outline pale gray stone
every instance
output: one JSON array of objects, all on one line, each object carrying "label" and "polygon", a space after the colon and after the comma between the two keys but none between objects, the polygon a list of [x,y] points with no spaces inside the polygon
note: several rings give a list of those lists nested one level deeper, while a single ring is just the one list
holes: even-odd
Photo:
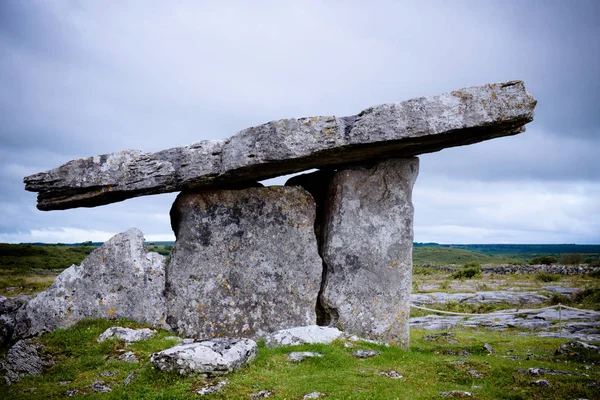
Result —
[{"label": "pale gray stone", "polygon": [[543,387],[550,387],[552,386],[548,380],[537,380],[530,382],[530,385],[534,386]]},{"label": "pale gray stone", "polygon": [[274,393],[274,391],[270,390],[262,390],[256,393],[252,393],[250,396],[250,399],[254,400],[255,399],[267,398],[271,397]]},{"label": "pale gray stone", "polygon": [[474,379],[481,379],[485,376],[484,375],[480,373],[476,370],[468,370],[466,373],[468,376]]},{"label": "pale gray stone", "polygon": [[172,224],[177,240],[171,254],[167,277],[168,324],[180,334],[197,338],[218,337],[252,337],[292,326],[315,324],[316,320],[315,308],[322,275],[322,262],[319,256],[314,232],[315,204],[309,193],[299,188],[273,186],[265,188],[249,188],[241,190],[223,190],[194,193],[186,192],[179,195],[171,210]]},{"label": "pale gray stone", "polygon": [[17,311],[15,334],[20,337],[33,336],[52,331],[57,328],[66,328],[86,318],[97,318],[114,319],[125,318],[159,327],[165,327],[166,306],[163,294],[165,285],[165,257],[155,253],[147,252],[144,246],[143,233],[134,228],[117,235],[95,250],[79,266],[75,265],[63,271],[49,288],[40,293]]},{"label": "pale gray stone", "polygon": [[135,371],[133,372],[131,372],[125,379],[123,383],[123,386],[127,386],[135,377]]},{"label": "pale gray stone", "polygon": [[490,344],[486,343],[484,345],[485,350],[489,353],[487,354],[493,354],[493,348]]},{"label": "pale gray stone", "polygon": [[50,171],[35,174],[25,178],[26,190],[38,192],[38,208],[44,210],[97,206],[143,195],[220,186],[240,182],[256,181],[309,169],[394,157],[408,157],[522,132],[525,124],[532,121],[536,100],[527,93],[521,80],[470,87],[435,96],[415,98],[407,101],[371,107],[354,116],[340,117],[331,116],[283,119],[243,130],[226,141],[204,141],[151,154],[136,149],[75,160]]},{"label": "pale gray stone", "polygon": [[337,327],[346,332],[371,339],[397,343],[404,347],[408,346],[409,337],[408,320],[410,312],[410,294],[412,287],[413,208],[411,199],[412,191],[418,172],[418,158],[405,159],[390,159],[370,165],[360,166],[339,170],[332,174],[323,213],[320,250],[326,269],[319,301],[321,312],[325,317],[319,322]]},{"label": "pale gray stone", "polygon": [[20,340],[11,347],[6,356],[3,366],[6,372],[5,379],[8,384],[19,381],[21,378],[29,376],[37,376],[41,375],[45,368],[51,365],[51,361],[40,354],[44,347],[43,345],[34,342],[30,340]]},{"label": "pale gray stone", "polygon": [[220,382],[216,385],[210,386],[208,386],[197,391],[196,392],[198,395],[202,396],[210,394],[217,392],[219,392],[229,383],[225,380]]},{"label": "pale gray stone", "polygon": [[303,400],[317,399],[328,396],[326,394],[319,392],[312,392],[308,394],[306,394],[303,398]]},{"label": "pale gray stone", "polygon": [[381,354],[377,351],[373,350],[364,350],[361,349],[357,350],[352,353],[355,357],[362,358],[369,358]]},{"label": "pale gray stone", "polygon": [[97,341],[102,342],[111,339],[117,339],[129,343],[136,342],[149,339],[155,335],[158,331],[151,329],[147,328],[135,329],[120,327],[111,327],[106,330],[98,337]]},{"label": "pale gray stone", "polygon": [[265,340],[267,347],[289,346],[307,344],[329,344],[335,340],[342,337],[343,333],[336,328],[313,325],[280,330],[272,333],[265,336]]},{"label": "pale gray stone", "polygon": [[445,304],[451,302],[470,304],[487,304],[506,303],[518,305],[532,305],[545,303],[550,299],[546,296],[533,292],[521,292],[499,291],[484,291],[486,292],[466,293],[451,293],[437,292],[417,294],[411,294],[411,302],[416,305],[439,304]]},{"label": "pale gray stone", "polygon": [[220,338],[188,344],[181,344],[160,352],[151,354],[150,358],[155,368],[164,371],[176,371],[182,375],[203,374],[208,376],[221,375],[234,371],[248,364],[257,354],[257,344],[251,339],[240,339]]},{"label": "pale gray stone", "polygon": [[129,363],[139,363],[139,361],[138,359],[133,352],[129,351],[126,352],[117,357],[117,360]]},{"label": "pale gray stone", "polygon": [[400,379],[404,377],[396,371],[395,370],[391,370],[389,371],[385,371],[381,372],[377,375],[382,376],[384,376],[393,379]]},{"label": "pale gray stone", "polygon": [[94,392],[103,393],[107,393],[112,391],[112,389],[102,381],[97,381],[92,384],[92,389]]},{"label": "pale gray stone", "polygon": [[297,362],[301,362],[303,361],[307,358],[320,358],[324,357],[324,355],[319,353],[313,352],[293,352],[288,355],[288,361]]}]

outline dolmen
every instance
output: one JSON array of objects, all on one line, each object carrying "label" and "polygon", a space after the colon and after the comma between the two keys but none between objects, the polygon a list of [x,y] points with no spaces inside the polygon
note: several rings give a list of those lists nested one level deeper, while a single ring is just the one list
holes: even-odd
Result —
[{"label": "dolmen", "polygon": [[[278,330],[311,325],[335,327],[348,334],[407,347],[409,343],[410,294],[412,286],[413,211],[412,192],[420,167],[417,155],[524,132],[524,125],[532,121],[536,102],[520,80],[466,88],[439,95],[372,107],[350,117],[333,116],[284,119],[245,129],[225,141],[206,141],[153,153],[130,150],[71,161],[55,169],[25,177],[26,190],[38,192],[38,209],[51,210],[99,206],[139,196],[180,191],[169,214],[176,241],[169,258],[145,251],[143,235],[137,228],[117,235],[93,252],[80,266],[72,266],[59,275],[52,286],[4,318],[15,337],[28,337],[71,325],[84,318],[126,318],[174,331],[180,335],[201,339],[229,337],[263,337]],[[311,169],[317,171],[291,177],[284,186],[263,187],[258,181]]]}]

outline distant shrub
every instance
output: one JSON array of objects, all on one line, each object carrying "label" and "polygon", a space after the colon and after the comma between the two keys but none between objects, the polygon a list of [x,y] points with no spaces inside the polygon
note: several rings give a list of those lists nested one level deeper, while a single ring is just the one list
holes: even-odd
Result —
[{"label": "distant shrub", "polygon": [[416,275],[432,275],[433,273],[433,271],[431,269],[422,267],[414,267],[413,270],[413,274]]},{"label": "distant shrub", "polygon": [[450,276],[454,279],[470,279],[477,276],[481,276],[481,268],[479,262],[470,262],[465,264],[461,270],[457,271]]},{"label": "distant shrub", "polygon": [[562,276],[561,275],[548,273],[541,272],[535,275],[535,280],[542,282],[555,282],[561,280]]},{"label": "distant shrub", "polygon": [[564,305],[568,305],[573,303],[572,299],[564,295],[556,293],[554,293],[549,300],[550,304],[553,305],[563,304]]},{"label": "distant shrub", "polygon": [[560,260],[562,264],[569,265],[575,265],[580,264],[584,261],[584,257],[582,254],[574,253],[567,253],[562,255]]},{"label": "distant shrub", "polygon": [[600,267],[600,259],[597,259],[592,261],[589,263],[590,268],[591,267]]},{"label": "distant shrub", "polygon": [[600,278],[600,270],[596,270],[598,271],[593,271],[588,274],[589,277],[594,278]]},{"label": "distant shrub", "polygon": [[554,264],[558,262],[558,259],[555,257],[545,256],[541,256],[543,257],[538,257],[531,259],[530,264],[531,265],[550,265]]}]

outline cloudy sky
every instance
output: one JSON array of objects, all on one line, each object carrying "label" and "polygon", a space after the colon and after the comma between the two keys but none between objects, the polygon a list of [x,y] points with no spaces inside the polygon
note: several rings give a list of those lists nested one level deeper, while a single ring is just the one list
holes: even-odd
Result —
[{"label": "cloudy sky", "polygon": [[33,1],[5,0],[0,2],[0,242],[59,242],[102,241],[133,226],[140,228],[148,240],[173,240],[167,213],[176,195],[147,196],[97,208],[44,212],[36,210],[36,194],[23,191],[22,177],[58,166],[71,159],[135,148],[152,152],[205,139],[227,138],[241,129],[276,119],[317,115],[352,115],[372,105],[437,94],[472,85],[516,79],[524,80],[529,92],[538,99],[536,117],[524,134],[421,156],[421,170],[415,189],[415,241],[449,243],[600,243],[600,2],[596,1],[321,1],[238,1],[218,2],[186,1]]}]

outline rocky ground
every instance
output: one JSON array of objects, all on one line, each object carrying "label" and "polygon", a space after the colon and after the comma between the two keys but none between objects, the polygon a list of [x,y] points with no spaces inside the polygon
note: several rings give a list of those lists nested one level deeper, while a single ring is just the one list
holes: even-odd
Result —
[{"label": "rocky ground", "polygon": [[[420,270],[421,274],[414,274],[413,281],[412,305],[451,311],[462,311],[466,314],[479,312],[486,315],[469,316],[437,314],[433,312],[413,308],[413,316],[410,321],[411,327],[434,331],[458,328],[486,328],[496,330],[515,330],[518,335],[532,335],[592,341],[600,341],[600,312],[593,310],[594,306],[587,302],[581,302],[581,295],[585,290],[589,292],[598,287],[598,279],[585,274],[575,274],[568,268],[554,274],[531,274],[527,268],[523,269],[513,266],[510,274],[501,274],[486,272],[472,279],[454,280],[451,275],[454,269],[434,268],[428,271]],[[576,310],[557,307],[559,303],[581,309]]]}]

